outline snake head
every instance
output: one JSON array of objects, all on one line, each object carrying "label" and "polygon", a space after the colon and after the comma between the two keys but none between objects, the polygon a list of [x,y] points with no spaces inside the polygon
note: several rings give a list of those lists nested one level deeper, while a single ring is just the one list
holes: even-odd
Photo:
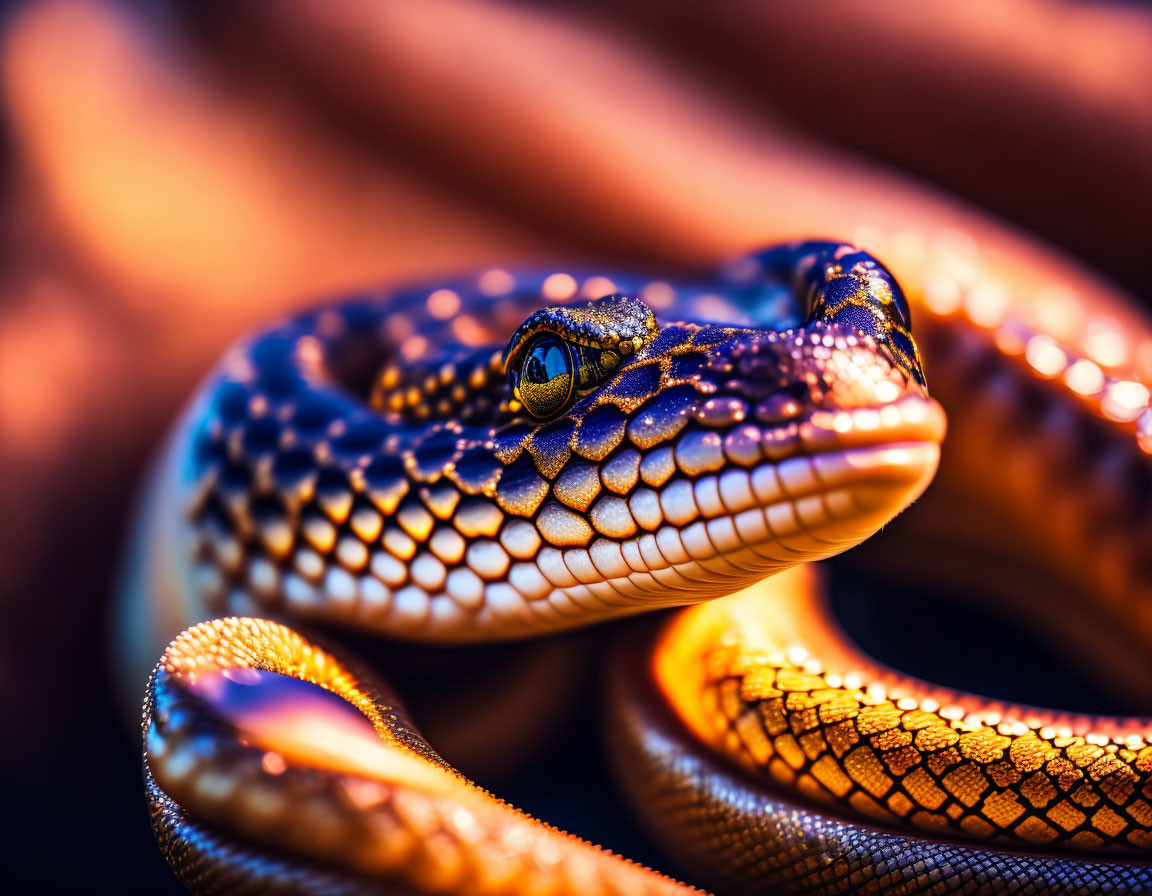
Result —
[{"label": "snake head", "polygon": [[192,434],[173,466],[189,499],[190,591],[216,614],[259,607],[433,640],[462,640],[534,634],[652,606],[689,603],[737,590],[789,565],[835,554],[870,536],[919,494],[935,472],[944,414],[927,393],[903,295],[883,266],[849,246],[808,242],[761,253],[702,283],[675,285],[621,277],[590,303],[568,275],[500,277],[498,290],[487,279],[360,299],[289,320],[231,353],[196,412]]},{"label": "snake head", "polygon": [[[842,243],[808,242],[753,255],[727,282],[686,290],[677,308],[697,318],[662,322],[639,297],[616,293],[588,303],[535,310],[515,331],[501,358],[510,396],[504,408],[514,419],[496,428],[489,444],[502,468],[493,493],[502,512],[509,515],[506,540],[514,553],[535,544],[540,589],[599,595],[597,599],[678,603],[731,591],[792,564],[840,552],[872,534],[920,493],[934,474],[944,426],[942,411],[928,395],[907,302],[891,274],[872,257]],[[790,326],[759,326],[767,299],[786,292],[792,307],[767,316],[796,322]],[[715,318],[749,323],[735,327],[708,322],[710,302]],[[715,307],[716,296],[736,298],[735,306]],[[521,518],[533,520],[532,530],[517,525]]]}]

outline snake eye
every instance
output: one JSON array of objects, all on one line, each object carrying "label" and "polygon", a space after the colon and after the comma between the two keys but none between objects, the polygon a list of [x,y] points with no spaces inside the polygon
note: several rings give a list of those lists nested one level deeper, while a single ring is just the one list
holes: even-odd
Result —
[{"label": "snake eye", "polygon": [[547,418],[559,413],[567,404],[573,394],[574,378],[574,364],[570,350],[564,341],[553,335],[546,334],[537,338],[524,352],[518,385],[519,397],[526,409],[536,418]]}]

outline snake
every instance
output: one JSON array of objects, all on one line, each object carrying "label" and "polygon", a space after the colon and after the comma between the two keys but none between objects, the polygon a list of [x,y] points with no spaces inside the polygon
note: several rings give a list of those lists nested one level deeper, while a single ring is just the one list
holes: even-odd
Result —
[{"label": "snake", "polygon": [[[922,495],[937,472],[943,443],[956,449],[934,487],[960,492],[979,512],[915,527],[911,546],[897,547],[896,574],[919,581],[944,568],[967,582],[981,578],[968,546],[996,550],[1006,529],[1020,536],[1012,547],[1137,641],[1152,629],[1145,579],[1152,420],[1147,385],[1108,352],[1126,337],[1101,316],[1087,320],[1079,344],[1054,337],[1005,292],[951,270],[906,292],[878,258],[846,242],[810,240],[768,248],[692,277],[667,280],[633,274],[487,270],[480,275],[347,298],[280,322],[229,350],[172,431],[145,492],[126,568],[120,651],[130,691],[148,681],[143,714],[143,779],[156,841],[175,874],[192,892],[574,894],[700,892],[533,818],[468,780],[420,734],[392,685],[349,644],[351,632],[381,636],[380,644],[503,645],[660,609],[626,628],[606,657],[608,744],[627,805],[685,878],[720,893],[1136,893],[1152,890],[1152,724],[1147,719],[1041,709],[934,685],[889,668],[857,646],[836,621],[817,562],[869,540]],[[1061,607],[1061,587],[1042,587],[1041,605]],[[1139,660],[1122,665],[1133,682],[1147,679]]]}]

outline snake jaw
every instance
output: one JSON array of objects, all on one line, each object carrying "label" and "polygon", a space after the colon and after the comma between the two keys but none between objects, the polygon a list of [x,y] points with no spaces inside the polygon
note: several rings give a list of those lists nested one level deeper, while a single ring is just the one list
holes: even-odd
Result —
[{"label": "snake jaw", "polygon": [[[803,328],[782,332],[691,324],[666,325],[632,362],[554,422],[513,427],[494,444],[505,468],[495,488],[503,509],[533,517],[532,539],[513,539],[533,573],[520,564],[513,588],[551,606],[603,617],[644,605],[684,603],[728,593],[795,563],[835,554],[871,535],[921,493],[935,472],[944,426],[943,412],[885,346],[845,324],[816,321]],[[533,504],[516,498],[531,494]]]}]

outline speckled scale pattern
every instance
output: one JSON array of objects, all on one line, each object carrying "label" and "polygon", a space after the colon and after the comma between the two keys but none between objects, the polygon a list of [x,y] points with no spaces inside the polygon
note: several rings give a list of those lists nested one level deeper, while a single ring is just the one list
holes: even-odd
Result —
[{"label": "speckled scale pattern", "polygon": [[200,894],[235,894],[239,896],[383,896],[415,896],[415,892],[345,871],[329,869],[244,844],[226,832],[219,831],[198,822],[182,809],[156,785],[145,762],[145,784],[152,824],[162,853],[182,884],[192,892]]},{"label": "speckled scale pattern", "polygon": [[911,315],[908,303],[899,284],[876,259],[852,246],[827,243],[810,243],[803,257],[797,260],[786,246],[766,251],[744,264],[735,264],[731,267],[736,284],[754,282],[766,273],[782,278],[791,278],[796,293],[804,297],[809,318],[844,324],[871,336],[891,351],[901,365],[923,386],[925,379],[919,353],[911,334]]},{"label": "speckled scale pattern", "polygon": [[[183,761],[187,778],[189,764],[218,770],[222,778],[244,779],[250,786],[262,773],[262,753],[243,742],[232,725],[215,713],[209,703],[187,690],[184,675],[202,665],[242,669],[265,668],[322,684],[364,713],[375,726],[433,764],[445,765],[416,731],[402,707],[360,667],[344,665],[320,645],[265,620],[220,620],[186,632],[174,643],[151,675],[143,715],[145,789],[154,830],[162,852],[181,881],[194,893],[344,896],[419,896],[415,888],[335,864],[303,860],[285,851],[238,838],[226,824],[214,824],[187,812],[154,778],[151,763],[159,761],[168,772]],[[337,807],[343,803],[340,778],[309,768],[276,769],[276,783],[293,794],[285,805],[319,800]]]},{"label": "speckled scale pattern", "polygon": [[[737,282],[724,271],[679,286],[626,277],[513,274],[489,271],[475,280],[355,298],[286,321],[228,354],[190,415],[191,436],[175,448],[193,593],[203,599],[202,615],[276,616],[447,642],[529,636],[663,605],[691,603],[727,593],[795,563],[836,553],[874,531],[918,493],[934,468],[942,422],[907,354],[870,323],[837,318],[822,296],[847,281],[862,304],[875,292],[874,324],[895,315],[892,327],[908,328],[883,269],[860,262],[837,274],[839,261],[854,255],[835,243],[805,243],[748,259],[754,273]],[[311,801],[286,814],[279,848],[396,874],[392,832],[415,850],[428,874],[460,874],[453,854],[488,868],[498,893],[504,846],[486,858],[449,829],[457,806],[438,789],[396,798],[401,817],[349,805],[341,772],[269,758],[188,693],[202,665],[261,669],[310,682],[342,696],[376,723],[383,709],[356,689],[356,676],[332,673],[324,651],[267,619],[231,618],[197,624],[172,643],[152,682],[145,738],[161,837],[199,839],[200,823],[227,825],[239,836],[264,840],[260,816],[299,791]],[[533,850],[521,854],[527,872],[552,880],[550,892],[595,892],[683,892],[683,887],[558,837],[459,780],[448,789],[486,817],[485,838],[512,824],[567,867],[562,876]],[[573,398],[545,420],[522,412],[515,359],[540,333],[565,340],[567,360],[580,359]],[[848,452],[886,468],[881,503],[855,502],[842,474],[818,482],[812,458]],[[457,846],[441,850],[426,837],[401,836],[423,818]],[[218,844],[177,859],[190,874],[232,846]],[[163,801],[195,805],[195,822],[167,824]],[[889,463],[880,451],[893,439],[911,439],[914,447]],[[801,275],[814,265],[824,272],[823,286],[806,287]],[[321,849],[315,834],[337,827],[346,834]],[[435,766],[439,760],[415,741],[404,743]],[[659,298],[659,318],[642,296]]]},{"label": "speckled scale pattern", "polygon": [[626,342],[636,342],[635,348],[652,338],[657,328],[655,317],[650,308],[639,299],[621,294],[598,297],[582,306],[542,308],[531,313],[515,331],[502,355],[504,370],[514,363],[518,352],[538,333],[547,332],[556,334],[568,341],[584,347],[609,349]]},{"label": "speckled scale pattern", "polygon": [[[154,827],[162,850],[182,881],[197,892],[414,894],[464,892],[497,896],[519,882],[550,896],[649,894],[653,896],[689,896],[697,891],[538,822],[490,796],[443,762],[413,729],[405,714],[369,674],[288,628],[268,620],[232,617],[205,622],[182,633],[169,647],[152,676],[144,709],[145,781]],[[304,761],[260,742],[260,722],[246,729],[252,718],[282,718],[307,738],[335,730],[337,737],[319,738],[320,750]],[[378,745],[359,754],[376,757],[376,774],[340,765],[340,736],[349,737],[349,724],[366,728]],[[182,807],[190,801],[200,808],[195,817]]]},{"label": "speckled scale pattern", "polygon": [[[533,549],[589,547],[596,538],[635,542],[643,527],[626,501],[590,503],[601,488],[626,498],[637,489],[640,464],[667,465],[671,476],[691,481],[728,463],[751,465],[797,439],[797,419],[828,401],[843,409],[876,401],[876,384],[886,380],[893,394],[916,390],[917,369],[902,366],[896,353],[845,323],[823,321],[809,286],[784,308],[772,286],[786,274],[785,256],[807,272],[817,258],[857,260],[837,245],[820,243],[765,253],[757,290],[719,280],[681,287],[662,327],[641,299],[647,281],[616,276],[608,298],[568,297],[571,304],[546,307],[549,276],[517,275],[496,292],[479,282],[355,299],[287,321],[225,358],[194,435],[188,487],[200,585],[214,612],[282,612],[426,637],[445,630],[467,639],[496,597],[508,635],[526,635],[553,627],[571,599],[581,600],[586,589],[562,585],[564,573],[523,592],[503,579],[511,557],[533,562]],[[552,421],[528,419],[511,405],[504,367],[538,332],[561,333],[575,345],[613,348],[624,357],[586,394]],[[850,273],[826,280],[876,292],[880,319],[892,312],[894,293],[881,269],[856,260]],[[730,326],[707,322],[721,287],[747,303],[722,312],[759,326]],[[649,572],[634,543],[619,588],[653,591],[636,577]],[[516,517],[535,522],[540,539],[500,533]],[[592,615],[610,615],[619,608],[602,597],[587,598]],[[437,318],[446,295],[456,297],[459,314]],[[806,314],[812,320],[804,329],[786,327]],[[750,298],[761,293],[775,298],[760,308]],[[500,329],[514,335],[501,355]],[[588,480],[593,466],[602,482],[594,489]],[[905,326],[907,312],[896,309],[896,326]],[[845,367],[868,377],[847,378]]]},{"label": "speckled scale pattern", "polygon": [[1102,860],[987,847],[976,843],[915,837],[841,817],[836,811],[819,812],[728,765],[698,743],[659,704],[633,650],[620,643],[614,654],[610,708],[613,753],[623,771],[618,781],[658,842],[676,859],[678,868],[726,894],[797,893],[830,896],[837,894],[904,894],[986,896],[1021,893],[1030,896],[1131,896],[1152,891],[1152,867],[1146,863]]},{"label": "speckled scale pattern", "polygon": [[487,348],[448,346],[434,358],[409,364],[394,363],[386,365],[375,378],[370,398],[370,405],[381,413],[397,416],[412,422],[423,422],[432,419],[455,419],[465,423],[490,418],[498,408],[505,395],[506,379],[499,353]]},{"label": "speckled scale pattern", "polygon": [[1108,848],[1145,856],[1152,845],[1152,746],[1143,740],[1100,743],[1037,724],[1031,729],[1006,723],[998,726],[942,716],[933,704],[879,698],[844,685],[821,672],[788,662],[738,655],[738,651],[720,649],[706,659],[711,672],[705,703],[717,707],[718,720],[743,763],[822,802],[844,805],[881,823],[1035,847],[1089,850]]},{"label": "speckled scale pattern", "polygon": [[[835,545],[822,525],[852,502],[834,486],[846,467],[877,462],[856,438],[882,424],[894,442],[924,434],[923,376],[903,293],[882,265],[850,245],[811,242],[776,248],[734,262],[693,285],[625,277],[489,271],[475,279],[355,299],[284,323],[229,355],[193,413],[195,438],[179,457],[195,554],[196,588],[210,611],[239,610],[344,623],[403,636],[461,638],[468,629],[515,637],[673,601],[698,600],[801,560],[836,552],[883,524],[875,515]],[[1079,741],[1056,731],[1057,768],[1031,769],[1037,756],[994,756],[999,723],[966,719],[969,761],[931,772],[943,803],[926,786],[914,792],[906,741],[923,731],[927,704],[873,693],[850,721],[857,740],[839,753],[847,769],[829,770],[847,720],[828,717],[836,685],[811,664],[718,651],[710,656],[712,678],[689,696],[706,707],[728,757],[750,768],[765,760],[771,773],[755,781],[695,744],[650,694],[611,701],[627,786],[670,854],[725,892],[1028,893],[1139,893],[1152,889],[1147,865],[1127,860],[1132,853],[1040,855],[1035,844],[1089,848],[1102,833],[1144,851],[1146,744]],[[932,331],[947,345],[970,330],[994,364],[946,365],[977,417],[989,369],[1002,376],[1008,355],[1031,389],[1048,388],[1066,415],[1070,395],[1145,455],[1152,451],[1147,381],[1120,363],[1138,341],[1091,314],[1082,334],[1050,336],[1046,320],[1029,319],[1017,295],[1003,308],[996,282],[968,281],[946,264],[919,283]],[[203,824],[158,787],[149,770],[166,759],[149,749],[144,769],[155,825],[169,860],[195,889],[263,892],[274,877],[284,890],[359,891],[359,882]],[[539,332],[555,333],[587,350],[613,352],[573,405],[553,420],[528,420],[510,403],[505,361]],[[153,680],[149,717],[177,743],[185,732],[208,761],[235,758],[235,743],[219,725],[183,727],[162,704],[172,680]],[[233,769],[226,763],[198,784],[212,802]],[[1002,826],[994,849],[950,838],[985,836],[980,819]],[[1102,470],[1116,459],[1090,444],[1076,465]],[[267,620],[216,620],[255,640]],[[904,817],[929,821],[923,836],[885,827]],[[1014,813],[1012,804],[1035,798],[1055,811]],[[298,636],[283,632],[260,651],[264,660]],[[1054,839],[1032,822],[1040,816],[1064,828]],[[1147,481],[1109,466],[1109,483]],[[1041,772],[1067,799],[1046,802]],[[1143,513],[1142,485],[1121,498]],[[624,333],[605,326],[616,309],[627,320]],[[1071,550],[1095,554],[1097,542],[1086,535]],[[810,801],[834,794],[826,813]],[[616,685],[641,681],[616,673]]]}]

